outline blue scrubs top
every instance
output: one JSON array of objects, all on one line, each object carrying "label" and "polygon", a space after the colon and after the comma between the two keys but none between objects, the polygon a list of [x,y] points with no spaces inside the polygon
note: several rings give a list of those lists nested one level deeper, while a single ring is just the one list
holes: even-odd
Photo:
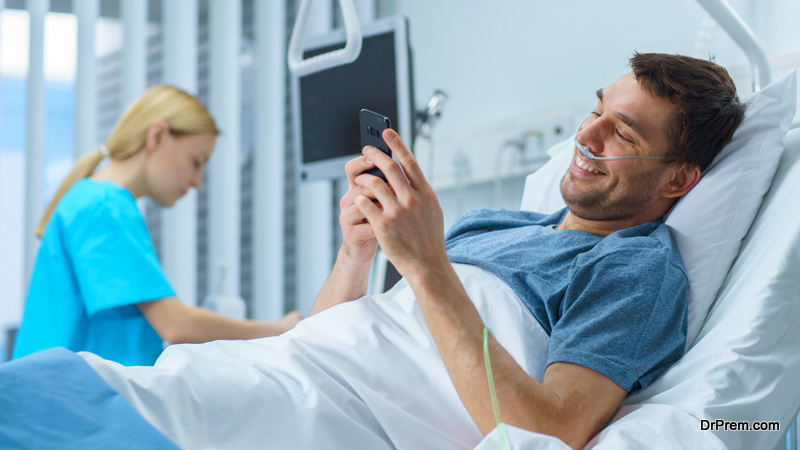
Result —
[{"label": "blue scrubs top", "polygon": [[28,293],[22,323],[18,333],[13,356],[18,358],[40,350],[60,346],[75,351],[88,351],[125,365],[153,365],[163,348],[163,342],[137,307],[137,303],[175,296],[158,260],[144,220],[131,193],[127,189],[108,182],[99,182],[86,178],[75,184],[60,201],[42,237]]}]

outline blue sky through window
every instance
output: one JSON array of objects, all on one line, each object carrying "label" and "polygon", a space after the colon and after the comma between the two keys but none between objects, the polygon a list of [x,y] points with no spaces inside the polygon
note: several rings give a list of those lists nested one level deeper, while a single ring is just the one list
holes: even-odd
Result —
[{"label": "blue sky through window", "polygon": [[[25,199],[25,158],[27,111],[28,12],[17,10],[0,10],[1,33],[0,48],[0,214],[3,218],[0,228],[0,285],[4,286],[4,295],[0,300],[0,361],[5,360],[8,351],[7,330],[19,325],[25,293],[22,243],[26,234],[32,231],[26,229],[24,209]],[[48,14],[46,20],[45,67],[45,106],[44,167],[42,193],[42,205],[50,199],[73,163],[74,131],[74,62],[76,40],[74,16],[63,14]]]}]

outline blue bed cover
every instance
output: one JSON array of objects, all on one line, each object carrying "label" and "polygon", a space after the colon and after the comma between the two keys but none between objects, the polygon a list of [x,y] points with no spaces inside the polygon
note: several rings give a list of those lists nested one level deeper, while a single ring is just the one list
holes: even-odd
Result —
[{"label": "blue bed cover", "polygon": [[0,449],[56,448],[60,449],[79,448],[98,448],[176,449],[175,445],[140,416],[121,395],[115,391],[78,355],[62,347],[41,352],[0,365]]}]

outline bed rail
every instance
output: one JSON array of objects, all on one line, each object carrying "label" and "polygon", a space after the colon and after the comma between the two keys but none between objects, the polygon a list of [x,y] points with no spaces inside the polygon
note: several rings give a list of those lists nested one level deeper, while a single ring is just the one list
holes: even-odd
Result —
[{"label": "bed rail", "polygon": [[771,71],[766,54],[752,31],[742,19],[725,0],[696,0],[740,47],[746,54],[750,63],[754,91],[760,90],[771,82]]}]

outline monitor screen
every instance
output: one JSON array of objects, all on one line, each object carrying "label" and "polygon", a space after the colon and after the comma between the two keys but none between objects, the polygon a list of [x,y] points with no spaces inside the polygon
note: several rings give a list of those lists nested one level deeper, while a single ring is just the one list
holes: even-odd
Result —
[{"label": "monitor screen", "polygon": [[[408,41],[407,22],[406,18],[391,18],[365,24],[362,28],[363,39],[361,53],[355,62],[301,77],[292,77],[295,154],[299,178],[303,181],[345,177],[344,164],[360,153],[359,111],[366,108],[389,117],[394,128],[408,145],[412,145],[413,133],[411,66]],[[305,58],[343,47],[345,42],[344,30],[338,30],[327,35],[310,38],[306,47]]]}]

